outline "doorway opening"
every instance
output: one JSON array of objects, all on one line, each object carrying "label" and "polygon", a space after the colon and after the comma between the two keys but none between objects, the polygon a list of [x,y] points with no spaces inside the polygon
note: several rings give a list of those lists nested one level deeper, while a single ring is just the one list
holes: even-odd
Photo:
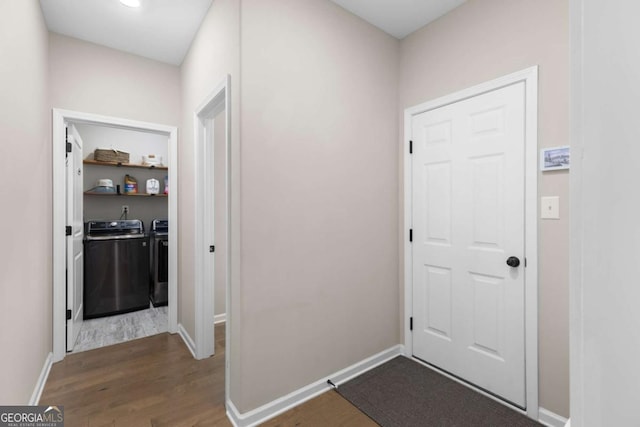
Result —
[{"label": "doorway opening", "polygon": [[[140,263],[135,271],[128,271],[124,276],[139,275],[136,301],[128,301],[122,306],[122,299],[111,294],[111,305],[103,306],[100,298],[96,299],[87,317],[98,317],[111,313],[149,307],[149,254],[148,240],[144,231],[151,227],[152,204],[166,204],[161,212],[170,223],[177,225],[177,128],[163,125],[65,110],[53,109],[53,116],[53,270],[53,361],[61,361],[68,350],[73,348],[80,326],[90,302],[84,293],[82,264],[86,264],[86,250],[78,249],[78,240],[82,248],[89,217],[107,215],[110,221],[95,221],[96,253],[107,250],[112,254],[136,251],[146,261]],[[126,182],[118,183],[106,177],[115,175],[121,178],[129,174],[129,159],[114,158],[113,165],[87,158],[98,136],[90,138],[93,142],[83,149],[82,132],[86,135],[94,131],[103,136],[112,134],[131,135],[164,142],[166,149],[162,152],[163,161],[154,158],[134,159],[135,164],[146,163],[145,168],[134,169],[144,174],[144,180],[137,183],[137,193],[133,193],[134,186],[125,189]],[[171,333],[177,332],[177,250],[168,250],[166,254],[166,307],[156,311],[166,311],[166,330]],[[118,227],[127,232],[126,240],[122,235],[103,240],[97,230],[104,225]],[[177,226],[169,230],[165,240],[170,248],[177,248]],[[170,173],[171,189],[165,197],[158,187],[163,175],[168,179]],[[128,220],[131,210],[145,219],[138,221]],[[89,212],[82,211],[84,198],[91,199]],[[83,166],[87,166],[88,181],[85,182]],[[147,300],[143,303],[145,286],[147,290]],[[88,182],[94,180],[96,185],[90,188]],[[75,261],[69,269],[68,258]],[[119,209],[115,215],[112,209]]]},{"label": "doorway opening", "polygon": [[202,359],[212,356],[215,351],[215,323],[225,322],[226,350],[226,383],[228,388],[230,335],[230,264],[231,260],[229,248],[230,234],[230,76],[226,76],[194,112],[195,170],[196,183],[195,190],[195,341],[192,351],[197,359]]}]

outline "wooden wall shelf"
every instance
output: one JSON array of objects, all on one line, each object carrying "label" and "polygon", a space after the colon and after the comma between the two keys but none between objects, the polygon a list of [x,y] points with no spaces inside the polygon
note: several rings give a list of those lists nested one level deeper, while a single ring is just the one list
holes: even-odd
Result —
[{"label": "wooden wall shelf", "polygon": [[139,164],[125,163],[109,162],[105,162],[87,159],[82,162],[87,165],[104,166],[124,167],[129,168],[136,168],[147,169],[154,170],[152,169],[161,170],[168,170],[168,166],[152,166]]}]

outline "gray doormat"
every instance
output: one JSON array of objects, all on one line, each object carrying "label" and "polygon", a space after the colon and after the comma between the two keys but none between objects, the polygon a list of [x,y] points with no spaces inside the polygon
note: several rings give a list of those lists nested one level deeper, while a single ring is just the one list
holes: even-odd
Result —
[{"label": "gray doormat", "polygon": [[399,356],[359,376],[340,386],[337,390],[340,394],[381,426],[386,427],[411,427],[422,426],[445,427],[521,427],[540,426],[542,425],[414,361],[403,356]]}]

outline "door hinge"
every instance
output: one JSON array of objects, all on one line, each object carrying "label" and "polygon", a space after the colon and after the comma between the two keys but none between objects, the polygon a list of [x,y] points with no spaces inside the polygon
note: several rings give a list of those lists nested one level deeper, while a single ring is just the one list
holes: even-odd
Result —
[{"label": "door hinge", "polygon": [[66,143],[65,150],[65,157],[68,157],[68,155],[72,150],[72,145],[69,141],[68,128],[65,128],[65,145]]},{"label": "door hinge", "polygon": [[413,240],[413,231],[411,228],[409,231],[409,241],[412,242]]},{"label": "door hinge", "polygon": [[410,329],[412,332],[413,328],[413,317],[410,317]]},{"label": "door hinge", "polygon": [[66,320],[71,320],[72,318],[72,310],[68,310],[70,309],[66,310]]},{"label": "door hinge", "polygon": [[409,142],[409,153],[412,154],[413,152],[413,142],[411,139]]},{"label": "door hinge", "polygon": [[210,245],[209,247],[209,251],[210,253],[214,253],[215,251],[215,247],[214,245]]},{"label": "door hinge", "polygon": [[72,227],[70,226],[66,226],[65,229],[65,235],[67,236],[71,236],[72,234]]}]

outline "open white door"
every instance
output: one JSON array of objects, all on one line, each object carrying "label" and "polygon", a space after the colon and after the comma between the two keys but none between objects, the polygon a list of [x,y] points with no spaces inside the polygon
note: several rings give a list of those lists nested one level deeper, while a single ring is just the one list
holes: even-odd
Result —
[{"label": "open white door", "polygon": [[74,125],[68,122],[67,127],[66,187],[66,222],[67,226],[66,249],[67,289],[67,322],[66,351],[72,351],[79,334],[83,319],[83,265],[84,261],[83,254],[83,182],[82,141]]}]

